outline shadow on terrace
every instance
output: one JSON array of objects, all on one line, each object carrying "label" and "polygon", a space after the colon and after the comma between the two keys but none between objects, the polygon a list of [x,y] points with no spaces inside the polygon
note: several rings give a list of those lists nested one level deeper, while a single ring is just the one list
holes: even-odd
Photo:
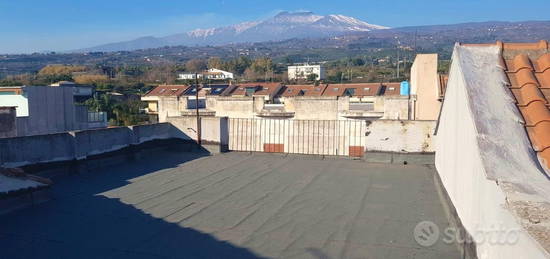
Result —
[{"label": "shadow on terrace", "polygon": [[83,173],[70,172],[53,178],[55,183],[50,190],[52,200],[0,216],[0,249],[2,258],[259,258],[247,249],[237,247],[206,234],[152,217],[133,207],[122,203],[117,199],[109,199],[101,194],[129,184],[133,179],[158,174],[182,164],[209,155],[206,151],[198,152],[149,152],[137,160],[108,167],[103,167]]}]

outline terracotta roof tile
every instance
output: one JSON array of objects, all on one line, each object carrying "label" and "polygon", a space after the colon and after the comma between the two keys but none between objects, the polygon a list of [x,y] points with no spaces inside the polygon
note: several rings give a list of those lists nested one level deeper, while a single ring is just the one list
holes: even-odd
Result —
[{"label": "terracotta roof tile", "polygon": [[518,72],[514,73],[508,73],[508,75],[510,79],[510,83],[512,84],[512,88],[520,88],[528,84],[533,84],[538,86],[538,82],[532,70],[525,68],[521,68]]},{"label": "terracotta roof tile", "polygon": [[540,41],[535,43],[503,43],[499,41],[497,41],[497,45],[502,45],[504,50],[531,50],[548,49],[548,45],[547,41],[543,40]]},{"label": "terracotta roof tile", "polygon": [[537,61],[535,65],[537,73],[538,72],[542,72],[546,71],[550,69],[550,53],[549,53],[542,55]]},{"label": "terracotta roof tile", "polygon": [[287,85],[284,89],[281,95],[281,96],[285,97],[304,96],[321,96],[326,88],[327,88],[327,85],[321,85],[317,86],[313,85]]},{"label": "terracotta roof tile", "polygon": [[507,43],[497,42],[496,44],[502,47],[502,58],[505,59],[506,68],[511,90],[517,101],[517,104],[526,124],[526,129],[534,149],[537,153],[538,160],[547,173],[550,173],[550,111],[548,107],[550,94],[550,56],[547,41],[541,41],[536,43]]},{"label": "terracotta roof tile", "polygon": [[544,103],[546,103],[546,99],[545,97],[536,85],[532,84],[528,84],[521,88],[513,89],[512,90],[517,100],[519,106],[525,106],[535,101],[540,101]]},{"label": "terracotta roof tile", "polygon": [[392,95],[400,95],[400,83],[357,83],[355,84],[329,84],[323,94],[323,96],[346,96],[348,95],[361,97],[364,96],[369,96]]},{"label": "terracotta roof tile", "polygon": [[536,73],[536,77],[539,83],[541,88],[550,88],[550,68],[542,73]]},{"label": "terracotta roof tile", "polygon": [[534,126],[543,121],[549,121],[550,123],[550,112],[547,107],[546,107],[544,102],[539,101],[535,101],[524,107],[520,107],[520,110],[525,120],[527,126]]},{"label": "terracotta roof tile", "polygon": [[180,96],[184,94],[189,87],[190,86],[184,85],[160,85],[148,92],[145,96],[149,96],[147,97],[154,96]]},{"label": "terracotta roof tile", "polygon": [[528,127],[527,130],[534,147],[535,151],[541,151],[545,150],[550,147],[550,122],[546,121],[540,123],[533,127]]},{"label": "terracotta roof tile", "polygon": [[380,94],[387,96],[391,96],[400,95],[401,83],[387,83],[383,85],[383,92]]},{"label": "terracotta roof tile", "polygon": [[515,73],[524,68],[531,70],[533,69],[532,65],[528,56],[524,54],[519,54],[521,55],[517,55],[512,61],[507,62],[508,71],[511,72]]},{"label": "terracotta roof tile", "polygon": [[282,86],[280,83],[244,83],[236,86],[234,90],[231,93],[231,95],[238,96],[244,96],[248,95],[247,94],[246,88],[253,89],[254,89],[252,95],[261,96],[273,96],[275,95],[281,90]]}]

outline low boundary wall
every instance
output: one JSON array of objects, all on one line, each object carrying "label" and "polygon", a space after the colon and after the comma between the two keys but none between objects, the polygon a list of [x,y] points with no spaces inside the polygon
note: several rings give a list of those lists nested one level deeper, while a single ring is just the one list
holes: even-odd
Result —
[{"label": "low boundary wall", "polygon": [[87,157],[119,150],[127,147],[144,143],[149,141],[176,138],[186,140],[190,139],[169,123],[161,123],[159,124],[144,125],[80,131],[73,131],[64,133],[8,138],[0,138],[0,166],[9,167],[18,167],[33,164],[86,159]]}]

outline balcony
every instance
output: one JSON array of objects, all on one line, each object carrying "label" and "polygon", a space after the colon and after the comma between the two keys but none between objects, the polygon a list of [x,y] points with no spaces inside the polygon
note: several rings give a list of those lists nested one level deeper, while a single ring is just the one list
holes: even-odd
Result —
[{"label": "balcony", "polygon": [[384,112],[375,111],[374,104],[373,102],[365,102],[363,103],[350,103],[349,105],[349,109],[346,111],[339,113],[342,117],[358,119],[363,118],[380,118],[384,116]]},{"label": "balcony", "polygon": [[258,111],[257,116],[262,117],[283,117],[287,118],[290,117],[294,117],[295,112],[289,112],[285,110],[284,105],[285,104],[264,104],[263,110],[259,112]]}]

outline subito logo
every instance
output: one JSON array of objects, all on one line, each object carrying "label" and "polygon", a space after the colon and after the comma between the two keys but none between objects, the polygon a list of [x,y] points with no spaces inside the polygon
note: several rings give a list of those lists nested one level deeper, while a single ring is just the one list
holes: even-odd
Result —
[{"label": "subito logo", "polygon": [[440,233],[439,230],[438,226],[434,223],[430,221],[423,221],[418,223],[414,229],[414,237],[416,242],[420,245],[425,247],[429,247],[433,245],[437,242]]}]

